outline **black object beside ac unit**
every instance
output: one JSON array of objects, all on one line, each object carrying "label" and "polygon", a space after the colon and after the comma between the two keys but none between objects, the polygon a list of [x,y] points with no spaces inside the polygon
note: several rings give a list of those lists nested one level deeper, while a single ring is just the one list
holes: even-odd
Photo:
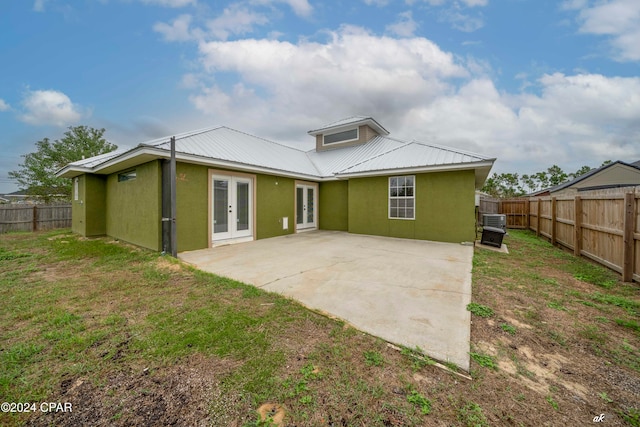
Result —
[{"label": "black object beside ac unit", "polygon": [[502,244],[503,238],[506,233],[505,229],[493,227],[483,227],[481,242],[482,244],[499,248],[503,245]]}]

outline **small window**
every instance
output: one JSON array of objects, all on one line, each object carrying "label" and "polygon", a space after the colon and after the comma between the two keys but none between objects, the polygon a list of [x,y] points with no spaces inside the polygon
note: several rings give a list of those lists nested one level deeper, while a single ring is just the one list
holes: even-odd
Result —
[{"label": "small window", "polygon": [[118,174],[118,182],[123,182],[132,180],[136,179],[136,169]]},{"label": "small window", "polygon": [[398,176],[398,177],[389,177],[389,218],[398,219],[415,219],[415,176]]},{"label": "small window", "polygon": [[73,181],[74,200],[77,201],[79,200],[79,178],[77,177],[75,177]]},{"label": "small window", "polygon": [[331,144],[341,142],[346,142],[356,140],[359,138],[358,128],[350,130],[331,134],[324,135],[324,144]]}]

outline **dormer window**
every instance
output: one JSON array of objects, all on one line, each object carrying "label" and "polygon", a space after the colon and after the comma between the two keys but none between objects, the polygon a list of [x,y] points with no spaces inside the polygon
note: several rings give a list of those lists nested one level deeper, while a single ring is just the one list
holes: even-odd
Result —
[{"label": "dormer window", "polygon": [[323,144],[327,144],[340,143],[354,141],[359,139],[359,132],[358,128],[345,131],[329,134],[323,136]]},{"label": "dormer window", "polygon": [[308,134],[315,137],[316,141],[316,152],[327,150],[349,147],[366,143],[378,136],[385,136],[390,133],[371,117],[354,116],[331,123],[318,129],[309,131]]}]

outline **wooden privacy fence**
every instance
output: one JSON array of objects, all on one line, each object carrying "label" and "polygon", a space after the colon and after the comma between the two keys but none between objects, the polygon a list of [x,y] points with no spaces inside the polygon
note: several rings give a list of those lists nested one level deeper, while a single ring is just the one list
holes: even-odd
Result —
[{"label": "wooden privacy fence", "polygon": [[529,228],[528,219],[529,221],[529,210],[528,206],[529,200],[521,198],[515,199],[497,199],[482,197],[480,199],[478,210],[478,223],[481,224],[482,216],[484,214],[506,214],[506,223],[508,228],[517,228],[524,229]]},{"label": "wooden privacy fence", "polygon": [[640,193],[629,193],[604,195],[585,195],[532,198],[529,202],[529,226],[538,236],[542,235],[550,239],[552,244],[558,244],[573,250],[575,255],[585,256],[622,274],[623,281],[640,280]]},{"label": "wooden privacy fence", "polygon": [[0,205],[0,234],[3,233],[19,231],[37,231],[71,227],[71,205]]},{"label": "wooden privacy fence", "polygon": [[479,215],[486,213],[498,213],[506,215],[507,228],[531,229],[539,236],[547,237],[553,245],[560,245],[573,250],[576,256],[585,256],[620,273],[624,281],[640,281],[640,186],[625,190],[613,189],[550,197],[506,199],[498,199],[480,198]]}]

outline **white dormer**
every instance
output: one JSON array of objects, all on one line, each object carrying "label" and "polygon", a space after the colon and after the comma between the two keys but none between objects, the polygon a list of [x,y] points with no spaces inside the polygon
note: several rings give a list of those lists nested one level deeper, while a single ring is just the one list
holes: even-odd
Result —
[{"label": "white dormer", "polygon": [[330,149],[339,148],[362,144],[367,142],[375,137],[380,135],[384,136],[389,135],[389,132],[371,117],[355,116],[331,123],[321,128],[309,131],[308,134],[316,137],[316,151],[322,151]]}]

